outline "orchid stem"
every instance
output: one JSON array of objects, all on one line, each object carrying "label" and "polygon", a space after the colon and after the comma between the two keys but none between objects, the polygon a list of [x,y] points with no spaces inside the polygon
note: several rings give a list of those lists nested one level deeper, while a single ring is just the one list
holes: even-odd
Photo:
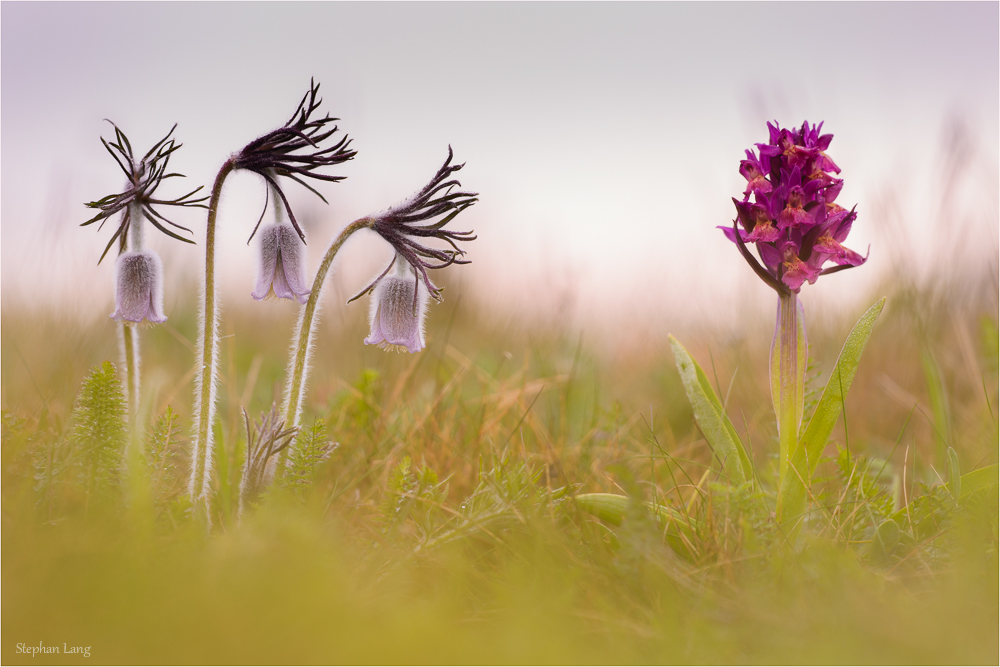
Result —
[{"label": "orchid stem", "polygon": [[[286,391],[282,411],[287,428],[296,428],[299,424],[306,381],[308,376],[308,361],[313,345],[313,336],[314,326],[317,319],[317,308],[325,279],[339,250],[350,236],[361,229],[369,228],[373,221],[369,218],[362,218],[348,225],[334,240],[326,252],[315,277],[308,300],[301,310],[294,334],[287,375]],[[287,447],[281,454],[278,466],[279,472],[283,469],[287,451]]]},{"label": "orchid stem", "polygon": [[197,356],[198,368],[195,381],[195,441],[192,456],[192,468],[189,491],[192,500],[207,501],[212,460],[212,426],[215,415],[219,356],[218,351],[218,331],[219,307],[215,290],[214,251],[216,221],[223,183],[234,168],[234,162],[231,158],[224,163],[215,180],[208,210],[206,230],[204,288],[200,314],[201,330],[198,341]]},{"label": "orchid stem", "polygon": [[779,439],[779,483],[783,482],[788,468],[788,462],[797,447],[803,414],[804,392],[804,376],[807,357],[807,345],[803,312],[795,293],[779,294],[776,329],[771,351],[770,367],[772,400],[777,420]]}]

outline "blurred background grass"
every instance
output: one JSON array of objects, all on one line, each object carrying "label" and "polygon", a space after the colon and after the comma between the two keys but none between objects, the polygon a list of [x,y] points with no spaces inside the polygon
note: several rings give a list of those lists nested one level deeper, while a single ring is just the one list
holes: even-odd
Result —
[{"label": "blurred background grass", "polygon": [[[335,448],[304,494],[270,497],[239,519],[238,489],[246,439],[239,408],[255,416],[279,399],[295,308],[279,302],[225,308],[212,534],[187,521],[179,503],[186,481],[195,317],[191,307],[172,313],[167,325],[143,331],[143,378],[152,420],[170,407],[179,415],[171,469],[158,479],[156,508],[132,501],[110,507],[88,505],[69,493],[36,492],[39,452],[68,437],[75,395],[90,366],[118,358],[115,328],[109,319],[82,328],[57,314],[4,309],[2,322],[4,662],[72,662],[77,655],[17,655],[16,642],[91,646],[96,662],[213,663],[619,663],[652,662],[984,663],[998,661],[997,509],[995,491],[883,563],[871,557],[871,517],[848,523],[825,509],[797,543],[785,543],[759,513],[707,476],[712,454],[696,428],[665,338],[624,349],[554,325],[528,326],[465,293],[458,284],[428,318],[428,348],[419,355],[388,354],[360,343],[367,330],[366,308],[329,305],[319,332],[304,425],[322,418]],[[880,286],[870,300],[887,293],[888,303],[862,361],[828,455],[847,444],[853,456],[890,461],[867,502],[901,493],[910,499],[947,479],[942,446],[955,447],[964,472],[997,461],[997,290],[994,271],[923,287],[902,280]],[[768,318],[761,316],[740,337],[702,327],[677,332],[717,386],[767,488],[776,476],[776,433],[767,385]],[[576,510],[569,492],[619,492],[686,508],[711,527],[699,536],[694,559],[681,558],[669,548],[659,527],[638,511],[617,528]],[[809,321],[810,356],[823,382],[853,321],[817,315]],[[829,461],[818,486],[843,499],[850,485]]]}]

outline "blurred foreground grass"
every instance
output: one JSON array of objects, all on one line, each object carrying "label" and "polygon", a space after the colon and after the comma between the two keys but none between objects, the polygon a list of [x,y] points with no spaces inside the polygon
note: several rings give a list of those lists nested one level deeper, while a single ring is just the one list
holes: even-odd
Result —
[{"label": "blurred foreground grass", "polygon": [[[847,429],[841,420],[813,491],[810,519],[799,537],[788,540],[770,519],[777,447],[766,369],[770,321],[750,327],[742,338],[711,331],[675,332],[708,372],[737,427],[750,443],[763,488],[730,489],[695,426],[665,337],[628,351],[595,346],[573,333],[518,328],[483,306],[456,299],[431,311],[427,351],[399,356],[364,346],[364,310],[330,306],[320,331],[304,422],[315,446],[334,443],[329,457],[239,516],[239,481],[246,440],[240,408],[255,416],[279,399],[294,309],[283,304],[225,305],[212,533],[208,534],[184,512],[195,321],[192,312],[172,312],[167,325],[142,332],[145,408],[134,444],[146,447],[148,461],[134,457],[114,487],[101,493],[66,450],[74,436],[73,403],[90,367],[118,357],[114,323],[68,324],[55,314],[3,311],[3,662],[8,663],[994,663],[998,662],[998,527],[996,485],[956,504],[945,488],[948,446],[957,450],[962,473],[997,462],[997,316],[994,292],[964,303],[901,289],[891,294],[846,402]],[[637,502],[619,526],[581,511],[572,495],[607,491],[670,506],[696,526],[680,548]],[[810,352],[821,388],[853,321],[809,323]],[[17,653],[17,644],[90,647],[90,656]],[[874,530],[894,516],[900,537],[881,541]]]}]

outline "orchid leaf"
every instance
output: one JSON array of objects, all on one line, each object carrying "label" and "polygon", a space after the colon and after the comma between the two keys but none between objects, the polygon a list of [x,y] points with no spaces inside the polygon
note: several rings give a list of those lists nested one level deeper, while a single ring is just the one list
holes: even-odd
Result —
[{"label": "orchid leaf", "polygon": [[790,456],[788,473],[781,482],[778,501],[777,516],[779,523],[797,520],[805,508],[805,501],[811,475],[818,463],[835,425],[840,416],[846,395],[851,385],[863,352],[885,303],[884,296],[864,314],[850,332],[833,371],[816,408],[797,446]]},{"label": "orchid leaf", "polygon": [[738,485],[743,483],[753,476],[752,464],[734,427],[726,415],[724,408],[703,371],[681,344],[671,335],[669,339],[674,352],[677,367],[698,426],[715,453],[723,464],[723,468],[731,483]]},{"label": "orchid leaf", "polygon": [[948,486],[949,490],[956,499],[961,500],[965,500],[976,491],[1000,483],[1000,468],[997,463],[970,472],[963,475],[959,478],[959,483],[953,488],[950,483]]}]

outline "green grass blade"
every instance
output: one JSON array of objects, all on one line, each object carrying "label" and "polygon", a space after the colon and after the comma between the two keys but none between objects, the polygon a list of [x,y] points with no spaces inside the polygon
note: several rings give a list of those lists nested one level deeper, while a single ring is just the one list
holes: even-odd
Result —
[{"label": "green grass blade", "polygon": [[789,472],[781,484],[778,502],[777,517],[780,523],[796,520],[804,510],[808,483],[842,410],[844,399],[851,385],[862,354],[885,303],[884,296],[864,314],[850,332],[826,387],[797,447],[791,456]]},{"label": "green grass blade", "polygon": [[949,447],[947,451],[948,461],[948,478],[949,476],[948,486],[950,492],[956,500],[961,496],[961,477],[959,461],[957,453],[953,448]]},{"label": "green grass blade", "polygon": [[702,432],[723,464],[725,472],[730,482],[737,485],[743,483],[752,476],[752,466],[740,439],[725,412],[721,403],[703,371],[681,344],[671,335],[669,339],[675,356],[676,364],[697,423]]},{"label": "green grass blade", "polygon": [[932,354],[925,349],[921,357],[922,365],[927,385],[931,407],[935,445],[935,457],[937,462],[945,462],[949,460],[947,452],[951,443],[950,411],[948,397],[940,366]]}]

